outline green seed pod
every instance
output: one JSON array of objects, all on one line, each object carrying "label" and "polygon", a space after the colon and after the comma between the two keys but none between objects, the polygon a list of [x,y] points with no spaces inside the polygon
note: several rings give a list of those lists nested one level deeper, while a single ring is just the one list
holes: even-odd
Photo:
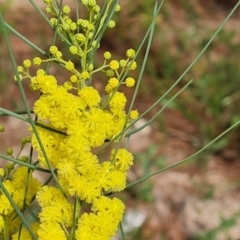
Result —
[{"label": "green seed pod", "polygon": [[6,154],[11,156],[13,153],[13,149],[11,148],[7,148],[6,150]]}]

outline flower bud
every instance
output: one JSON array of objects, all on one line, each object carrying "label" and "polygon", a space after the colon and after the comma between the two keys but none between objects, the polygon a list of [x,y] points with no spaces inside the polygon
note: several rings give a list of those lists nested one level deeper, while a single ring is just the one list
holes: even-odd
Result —
[{"label": "flower bud", "polygon": [[6,154],[11,156],[13,153],[13,149],[11,148],[7,148],[6,150]]}]

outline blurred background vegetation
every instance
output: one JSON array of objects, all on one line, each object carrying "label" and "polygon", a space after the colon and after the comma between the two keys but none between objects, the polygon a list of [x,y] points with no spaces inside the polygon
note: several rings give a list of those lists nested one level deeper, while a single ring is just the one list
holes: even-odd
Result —
[{"label": "blurred background vegetation", "polygon": [[[218,36],[211,45],[204,55],[196,64],[186,76],[174,92],[175,94],[188,80],[193,79],[193,84],[176,99],[169,107],[178,110],[197,127],[195,146],[200,148],[238,120],[240,116],[239,102],[240,94],[239,82],[240,78],[239,63],[239,55],[240,49],[238,20],[240,15],[236,13],[232,20]],[[196,1],[167,1],[166,2],[157,20],[155,35],[150,54],[147,67],[145,72],[144,85],[140,90],[140,99],[147,103],[161,96],[176,80],[201,50],[205,45],[222,21],[236,1]],[[120,24],[106,35],[103,43],[106,47],[123,54],[124,48],[133,46],[137,48],[144,34],[151,19],[151,2],[136,1],[132,8],[123,8],[119,20]],[[237,150],[239,145],[240,138],[239,129],[237,129],[216,145],[212,146],[213,151],[220,150],[225,147]],[[117,35],[117,40],[113,37]]]},{"label": "blurred background vegetation", "polygon": [[[197,151],[237,121],[240,117],[240,64],[240,34],[239,21],[240,13],[238,10],[229,22],[213,42],[210,47],[175,89],[161,104],[165,103],[192,78],[194,83],[168,106],[167,111],[154,122],[151,141],[143,150],[135,153],[136,165],[130,174],[133,180],[167,166],[172,162],[164,151],[178,138],[177,148],[186,153],[180,156],[186,156],[193,151]],[[173,84],[202,49],[237,1],[238,0],[217,0],[213,1],[201,0],[192,1],[184,0],[177,1],[167,0],[164,4],[156,23],[156,29],[142,85],[135,105],[142,113]],[[240,189],[240,174],[231,171],[239,171],[240,153],[240,128],[237,128],[196,158],[194,163],[177,168],[178,174],[187,173],[191,182],[191,195],[199,199],[218,201],[218,184],[210,182],[205,177],[209,170],[209,161],[213,161],[213,157],[220,156],[221,161],[217,162],[217,166],[223,166],[228,174],[237,176],[230,180],[231,192],[234,188],[234,194],[238,194]],[[240,237],[240,229],[234,236],[228,232],[233,226],[238,226],[240,206],[239,210],[227,217],[221,214],[217,226],[200,226],[196,231],[190,230],[180,224],[178,210],[170,208],[175,215],[174,221],[167,224],[169,228],[159,222],[166,221],[164,217],[155,219],[155,225],[150,221],[151,216],[147,214],[142,223],[130,230],[126,239],[138,240],[145,239],[153,240],[158,239],[188,240],[237,239],[231,236]],[[137,49],[151,21],[153,1],[136,0],[131,4],[126,0],[121,0],[121,12],[116,17],[117,24],[114,29],[108,30],[102,41],[100,53],[109,50],[118,58],[124,57],[126,49],[131,48]],[[47,25],[39,24],[39,20],[31,7],[17,12],[9,0],[0,6],[10,24],[45,50],[49,47],[53,33],[48,29]],[[17,88],[13,80],[13,75],[4,42],[0,30],[0,101],[0,105],[9,109],[20,110],[22,106]],[[158,180],[154,178],[128,190],[122,197],[127,201],[130,209],[134,209],[139,205],[141,210],[148,209],[152,205],[154,210],[159,204],[155,193]],[[13,38],[12,43],[16,53],[16,58],[19,64],[26,57],[30,58],[34,54],[29,47],[19,47],[17,40]],[[168,201],[175,207],[173,188]],[[144,54],[144,47],[137,60],[140,67]],[[141,218],[132,214],[129,225]],[[103,56],[99,55],[95,64],[100,64]],[[106,81],[100,77],[95,83],[101,86],[101,81]],[[34,96],[29,93],[29,101],[33,102]],[[188,190],[183,205],[188,201]],[[126,94],[131,96],[131,92],[126,89]],[[154,110],[148,117],[154,116]],[[173,225],[177,217],[179,222]],[[171,233],[174,227],[177,233]],[[60,70],[53,69],[53,74]],[[221,169],[217,174],[224,174]],[[239,201],[239,194],[234,200]],[[169,188],[168,184],[161,187]],[[179,142],[184,142],[188,145],[183,145]],[[163,141],[162,135],[166,136]],[[161,135],[155,133],[160,131]],[[68,51],[63,47],[63,51]],[[199,178],[195,179],[196,174]]]}]

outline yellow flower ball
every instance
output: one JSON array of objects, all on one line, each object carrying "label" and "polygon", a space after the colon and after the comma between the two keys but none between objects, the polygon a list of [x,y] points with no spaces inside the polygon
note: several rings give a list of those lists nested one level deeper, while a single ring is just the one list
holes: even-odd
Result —
[{"label": "yellow flower ball", "polygon": [[110,69],[115,70],[117,70],[119,67],[119,62],[116,60],[112,60],[109,64]]},{"label": "yellow flower ball", "polygon": [[76,75],[72,75],[70,78],[70,80],[73,84],[74,83],[78,81],[78,77]]},{"label": "yellow flower ball", "polygon": [[33,59],[33,64],[38,65],[40,65],[42,60],[40,59],[42,58],[36,57]]},{"label": "yellow flower ball", "polygon": [[110,28],[114,28],[116,24],[114,20],[110,20],[108,23],[108,27]]},{"label": "yellow flower ball", "polygon": [[139,115],[139,114],[137,110],[132,110],[130,113],[130,118],[133,120],[137,119]]},{"label": "yellow flower ball", "polygon": [[119,84],[119,80],[117,78],[113,77],[114,78],[110,78],[108,82],[108,84],[109,84],[113,87],[111,88],[116,88]]},{"label": "yellow flower ball", "polygon": [[88,87],[89,86],[85,87],[78,92],[78,95],[85,101],[87,105],[91,107],[93,106],[97,106],[100,102],[101,99],[99,94],[97,90],[90,86]]},{"label": "yellow flower ball", "polygon": [[31,65],[31,61],[28,59],[27,59],[23,61],[23,65],[25,68],[29,68]]},{"label": "yellow flower ball", "polygon": [[69,61],[65,63],[65,67],[66,69],[72,71],[70,70],[74,70],[74,64],[70,59]]},{"label": "yellow flower ball", "polygon": [[81,74],[81,78],[85,80],[89,79],[90,75],[87,71],[83,71]]},{"label": "yellow flower ball", "polygon": [[129,87],[133,87],[135,85],[135,81],[134,78],[130,77],[128,77],[125,81],[126,86]]},{"label": "yellow flower ball", "polygon": [[135,50],[133,49],[128,49],[126,53],[126,56],[129,58],[134,58],[135,54]]},{"label": "yellow flower ball", "polygon": [[23,66],[19,66],[18,65],[17,70],[19,73],[24,71],[24,70]]},{"label": "yellow flower ball", "polygon": [[49,52],[54,55],[57,53],[58,49],[56,46],[52,46],[49,48]]},{"label": "yellow flower ball", "polygon": [[118,3],[115,8],[115,12],[119,12],[121,9],[121,7]]},{"label": "yellow flower ball", "polygon": [[66,5],[62,8],[62,12],[65,14],[69,14],[71,10],[69,6],[67,5]]},{"label": "yellow flower ball", "polygon": [[108,51],[107,50],[104,54],[104,58],[107,59],[107,60],[111,58],[111,53]]},{"label": "yellow flower ball", "polygon": [[134,60],[132,63],[129,63],[130,67],[131,70],[135,70],[137,68],[137,64]]}]

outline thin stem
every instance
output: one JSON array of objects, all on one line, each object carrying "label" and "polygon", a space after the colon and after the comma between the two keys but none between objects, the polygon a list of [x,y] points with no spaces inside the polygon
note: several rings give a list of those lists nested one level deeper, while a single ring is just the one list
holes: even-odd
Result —
[{"label": "thin stem", "polygon": [[9,224],[10,226],[9,222],[9,218],[10,217],[6,216],[4,218],[4,240],[9,240],[10,239],[9,232]]},{"label": "thin stem", "polygon": [[75,238],[75,233],[77,226],[77,222],[79,218],[81,211],[81,201],[77,198],[79,197],[76,197],[74,207],[73,222],[73,226],[71,230],[71,232],[69,236],[69,240],[74,240]]},{"label": "thin stem", "polygon": [[121,239],[124,240],[125,240],[124,233],[123,229],[122,222],[120,222],[119,227],[119,228],[121,235]]},{"label": "thin stem", "polygon": [[36,4],[33,0],[29,0],[29,1],[36,10],[41,16],[49,25],[52,29],[53,28],[61,38],[62,39],[69,45],[71,45],[71,42],[62,34],[57,30],[59,29],[55,29],[54,28],[49,20],[41,10]]},{"label": "thin stem", "polygon": [[43,172],[50,173],[50,170],[45,169],[35,166],[35,164],[31,164],[27,163],[24,162],[8,156],[1,153],[0,154],[0,158],[1,158],[19,165],[22,166],[28,167],[30,169],[39,171]]},{"label": "thin stem", "polygon": [[[27,118],[25,118],[15,112],[10,111],[6,109],[0,107],[0,117],[1,115],[4,116],[8,116],[6,115],[13,117],[14,117],[22,121],[29,123],[31,123],[29,119]],[[36,121],[33,121],[36,127],[37,126],[53,132],[63,135],[67,136],[67,134],[56,129],[54,129],[48,126],[42,124]],[[21,111],[26,113],[28,112],[26,111]],[[31,110],[30,112],[32,112]]]},{"label": "thin stem", "polygon": [[142,178],[127,185],[126,188],[129,188],[141,182],[142,182],[147,179],[153,177],[153,176],[170,169],[179,165],[185,163],[194,157],[199,154],[206,149],[211,145],[221,138],[236,127],[240,124],[240,119],[239,121],[230,127],[218,136],[211,141],[198,151],[183,160],[171,165],[160,170],[155,172],[155,173],[149,175]]},{"label": "thin stem", "polygon": [[[210,45],[214,39],[224,26],[236,10],[240,4],[240,1],[239,1],[228,15],[226,18],[213,35],[205,46],[202,50],[193,61],[181,75],[177,80],[164,94],[143,113],[135,120],[130,123],[123,131],[125,132],[135,124],[138,120],[142,118],[155,107],[170,93],[183,78],[187,73],[199,59]],[[122,132],[115,137],[115,138],[110,141],[111,142],[118,138]]]},{"label": "thin stem", "polygon": [[[37,240],[37,238],[30,226],[29,224],[14,201],[13,200],[11,196],[3,184],[1,180],[0,183],[0,188],[9,201],[11,205],[14,209],[18,215],[22,222],[25,226],[31,235],[34,240]],[[10,240],[8,239],[10,238],[6,239],[6,240]]]},{"label": "thin stem", "polygon": [[189,71],[200,58],[210,45],[213,41],[214,39],[222,29],[227,22],[231,17],[236,10],[240,4],[240,0],[231,11],[225,19],[220,26],[213,35],[202,50],[200,52],[197,56],[187,68],[180,76],[176,81],[161,97],[148,109],[140,116],[139,117],[136,121],[143,117],[144,116],[150,111],[162,100],[172,91],[183,78]]},{"label": "thin stem", "polygon": [[170,103],[184,91],[193,81],[194,80],[190,80],[187,84],[178,91],[174,96],[170,98],[158,112],[149,120],[143,125],[140,127],[127,133],[126,132],[126,136],[129,136],[143,129],[149,125],[164,111]]},{"label": "thin stem", "polygon": [[[153,18],[151,23],[149,27],[149,37],[146,50],[145,52],[144,59],[142,64],[137,82],[133,96],[132,100],[131,101],[128,114],[130,114],[130,112],[132,109],[136,99],[138,91],[140,87],[140,83],[141,84],[144,72],[148,58],[150,49],[152,42],[154,31],[154,30],[156,19],[161,8],[164,2],[164,0],[162,0],[160,5],[161,6],[157,7],[157,0],[154,7],[154,9]],[[140,49],[140,48],[139,48],[137,52],[138,55]],[[133,61],[135,59],[134,57]]]},{"label": "thin stem", "polygon": [[5,27],[13,33],[27,44],[40,53],[47,57],[48,57],[48,54],[33,43],[30,41],[25,37],[13,28],[7,23],[4,20],[3,22]]},{"label": "thin stem", "polygon": [[1,153],[0,154],[0,158],[7,160],[16,164],[20,164],[18,165],[23,166],[30,168],[28,169],[32,169],[35,170],[36,168],[37,167],[32,165],[28,163],[26,163],[24,162],[8,156],[9,155],[5,155]]}]

